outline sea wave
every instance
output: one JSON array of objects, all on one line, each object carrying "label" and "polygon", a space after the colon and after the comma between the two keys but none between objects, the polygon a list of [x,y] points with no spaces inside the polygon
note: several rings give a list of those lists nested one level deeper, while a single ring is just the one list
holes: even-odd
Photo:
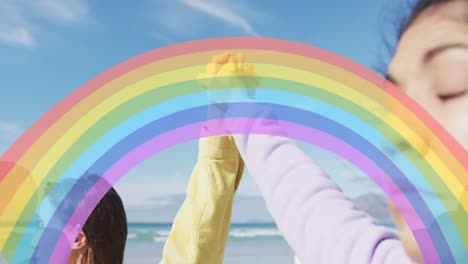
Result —
[{"label": "sea wave", "polygon": [[[235,229],[230,232],[229,236],[232,238],[239,239],[251,239],[263,237],[280,237],[281,233],[276,229]],[[168,238],[170,231],[166,231],[168,232],[156,231],[153,237],[153,241],[159,243],[164,243]]]},{"label": "sea wave", "polygon": [[237,229],[231,230],[230,235],[230,237],[239,238],[247,238],[266,237],[272,237],[281,236],[281,233],[276,229],[264,229],[256,228],[254,229]]},{"label": "sea wave", "polygon": [[169,236],[170,232],[170,230],[159,230],[161,231],[157,231],[158,235],[165,236]]},{"label": "sea wave", "polygon": [[167,238],[168,240],[168,236],[156,236],[153,238],[154,242],[157,242],[162,243],[166,242]]},{"label": "sea wave", "polygon": [[[281,237],[282,235],[276,227],[272,226],[264,226],[260,225],[248,226],[245,225],[241,226],[232,226],[229,235],[230,239],[245,239],[266,238]],[[142,227],[138,228],[130,228],[128,236],[128,240],[135,241],[135,242],[142,241],[152,241],[158,243],[164,243],[168,238],[170,234],[170,226],[168,226],[163,228],[159,227],[155,228]]]}]

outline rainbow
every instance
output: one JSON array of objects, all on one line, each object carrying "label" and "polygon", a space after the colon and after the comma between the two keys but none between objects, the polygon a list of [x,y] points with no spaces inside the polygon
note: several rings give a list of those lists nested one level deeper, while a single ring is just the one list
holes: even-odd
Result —
[{"label": "rainbow", "polygon": [[[229,101],[231,111],[224,121],[232,126],[231,133],[280,134],[260,129],[245,130],[246,125],[253,120],[273,117],[256,116],[249,110],[266,107],[275,112],[274,120],[287,132],[281,135],[313,144],[336,153],[363,171],[379,185],[400,210],[414,233],[427,263],[461,263],[468,258],[468,202],[467,151],[426,112],[400,90],[375,73],[338,55],[308,45],[277,39],[246,37],[230,37],[195,41],[168,46],[145,53],[111,68],[80,87],[55,106],[30,128],[1,158],[2,164],[11,164],[0,171],[0,252],[7,261],[15,264],[22,259],[53,263],[65,263],[71,249],[70,243],[77,234],[76,225],[82,226],[102,195],[123,176],[142,161],[171,146],[200,138],[200,128],[208,122],[216,122],[217,117],[207,118],[209,103],[204,90],[197,83],[196,77],[212,56],[226,50],[241,50],[255,66],[261,78],[261,85],[256,91],[256,103]],[[205,136],[226,134],[220,128]],[[215,92],[221,92],[239,87],[220,87]],[[87,177],[91,173],[100,177]]]}]

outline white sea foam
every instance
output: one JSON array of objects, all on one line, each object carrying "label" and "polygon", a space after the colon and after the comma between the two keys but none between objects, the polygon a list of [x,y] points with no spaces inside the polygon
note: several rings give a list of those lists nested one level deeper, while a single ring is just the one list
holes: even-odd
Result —
[{"label": "white sea foam", "polygon": [[230,235],[231,237],[240,238],[249,238],[262,237],[266,237],[281,236],[281,233],[276,229],[265,229],[255,228],[253,229],[235,229],[231,230]]},{"label": "white sea foam", "polygon": [[168,236],[156,236],[152,239],[156,242],[166,242],[166,241],[168,238]]},{"label": "white sea foam", "polygon": [[150,232],[150,230],[148,229],[138,229],[138,232],[141,233],[145,233],[145,234]]},{"label": "white sea foam", "polygon": [[156,232],[159,234],[157,235],[165,236],[169,236],[170,232],[170,230],[160,230]]}]

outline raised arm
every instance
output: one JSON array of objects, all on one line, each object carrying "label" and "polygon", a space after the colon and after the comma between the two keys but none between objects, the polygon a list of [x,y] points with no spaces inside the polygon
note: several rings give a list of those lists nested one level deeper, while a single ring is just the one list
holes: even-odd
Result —
[{"label": "raised arm", "polygon": [[188,186],[186,198],[175,219],[168,239],[164,247],[162,263],[169,264],[188,264],[192,263],[207,264],[217,264],[222,263],[225,245],[229,235],[230,223],[234,195],[242,175],[244,166],[231,136],[219,136],[200,139],[199,144],[199,156]]},{"label": "raised arm", "polygon": [[[254,88],[258,86],[258,77],[253,66],[244,64],[244,55],[231,56],[230,63],[215,65],[217,70],[207,76],[243,75],[247,74],[253,78],[237,78],[234,83],[221,83],[220,87],[235,87],[235,98],[230,98],[231,93],[215,93],[208,90],[208,97],[211,102],[224,104],[219,107],[212,105],[213,116],[228,118],[237,116],[235,111],[241,111],[251,119],[246,124],[224,120],[224,129],[235,134],[240,131],[241,135],[234,135],[236,145],[250,173],[256,182],[279,229],[296,254],[305,263],[380,263],[411,263],[397,235],[390,229],[377,225],[374,219],[364,212],[357,209],[334,182],[291,140],[286,137],[272,136],[267,135],[288,135],[275,120],[274,111],[260,104],[253,104],[255,97]],[[251,109],[246,109],[247,105],[239,108],[229,102],[250,102]],[[264,135],[254,134],[261,130]],[[211,84],[207,88],[213,88]]]},{"label": "raised arm", "polygon": [[[250,134],[252,135],[234,135],[235,141],[247,168],[257,184],[266,202],[268,208],[283,235],[299,258],[304,263],[413,263],[407,256],[399,239],[393,231],[376,224],[374,219],[365,213],[357,209],[353,202],[348,199],[340,189],[301,148],[290,139],[284,137]],[[250,125],[255,126],[261,126],[263,131],[276,131],[272,134],[278,134],[281,129],[275,121],[259,120]],[[266,117],[264,111],[261,117]]]}]

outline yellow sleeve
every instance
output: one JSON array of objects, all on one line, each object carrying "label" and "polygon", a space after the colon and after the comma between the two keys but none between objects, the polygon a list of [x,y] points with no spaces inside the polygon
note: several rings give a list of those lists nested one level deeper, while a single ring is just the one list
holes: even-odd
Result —
[{"label": "yellow sleeve", "polygon": [[243,173],[244,165],[234,142],[233,136],[217,136],[217,137],[200,138],[198,160],[191,176],[187,191],[187,196],[176,216],[168,239],[165,244],[161,263],[168,264],[188,264],[192,263],[215,264],[222,263],[226,243],[229,235],[230,223],[234,195]]}]

